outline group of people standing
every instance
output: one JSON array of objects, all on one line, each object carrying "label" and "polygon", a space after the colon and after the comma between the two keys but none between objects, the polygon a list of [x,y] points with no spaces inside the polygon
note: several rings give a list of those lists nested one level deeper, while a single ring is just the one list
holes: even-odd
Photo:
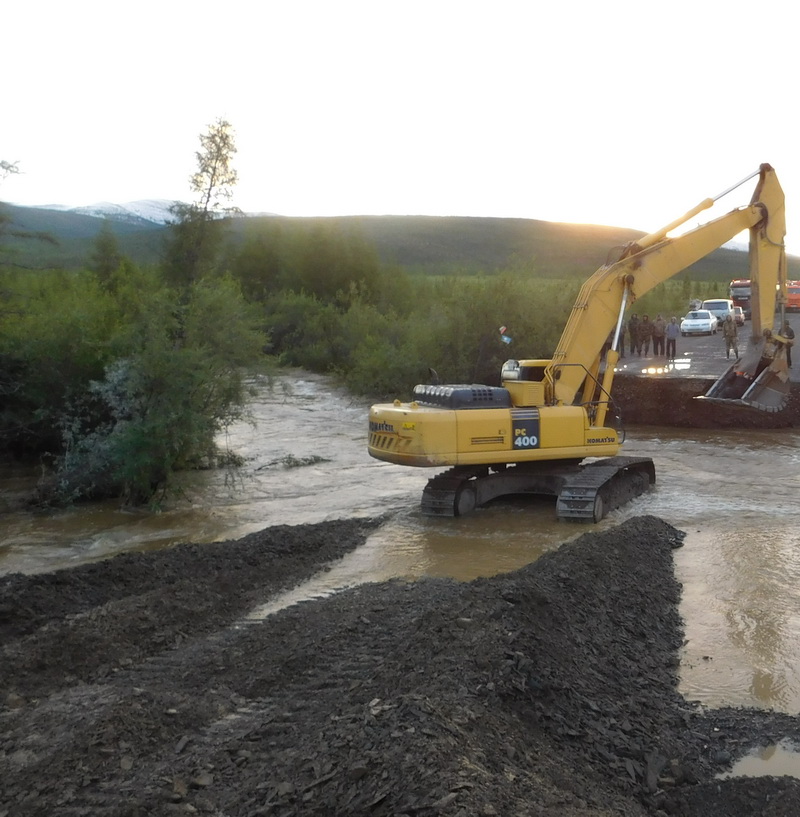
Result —
[{"label": "group of people standing", "polygon": [[[652,322],[646,313],[641,318],[634,312],[626,322],[621,322],[618,343],[619,358],[625,358],[626,340],[626,331],[628,338],[628,349],[630,356],[649,357],[652,344],[653,357],[665,357],[669,360],[675,360],[677,339],[681,333],[677,317],[672,317],[668,322],[660,313]],[[738,327],[732,316],[728,315],[722,323],[721,329],[726,349],[726,355],[729,360],[732,354],[734,359],[738,359]],[[789,341],[785,343],[787,364],[791,368],[791,349],[795,335],[787,320],[783,325],[780,334]],[[604,352],[612,347],[614,333],[613,329],[605,344]]]},{"label": "group of people standing", "polygon": [[[635,353],[639,356],[650,357],[651,343],[654,357],[664,356],[671,360],[675,359],[677,339],[680,335],[680,325],[676,316],[667,321],[660,313],[654,320],[650,320],[649,315],[645,314],[641,318],[634,312],[627,321],[627,330],[629,341],[629,352],[632,357]],[[622,352],[620,357],[624,357],[624,335],[620,336],[619,347]]]}]

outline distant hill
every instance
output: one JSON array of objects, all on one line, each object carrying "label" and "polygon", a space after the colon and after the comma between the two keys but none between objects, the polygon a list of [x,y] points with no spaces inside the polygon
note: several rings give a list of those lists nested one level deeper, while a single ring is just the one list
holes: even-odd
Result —
[{"label": "distant hill", "polygon": [[[538,274],[548,277],[571,277],[576,274],[587,276],[605,261],[609,249],[642,236],[641,232],[612,227],[566,224],[526,219],[410,216],[352,216],[324,219],[329,223],[337,224],[344,230],[357,230],[369,244],[375,247],[382,261],[415,271],[438,274],[492,272],[518,264],[535,267]],[[312,223],[323,219],[292,219],[292,221]]]},{"label": "distant hill", "polygon": [[[539,277],[587,279],[607,258],[610,250],[642,236],[643,232],[617,227],[573,224],[522,219],[411,216],[353,216],[318,219],[260,215],[234,218],[231,233],[233,244],[241,244],[247,231],[258,229],[259,224],[278,221],[290,228],[322,222],[347,231],[356,230],[376,251],[382,261],[421,274],[473,274],[517,267],[533,270]],[[137,213],[121,212],[116,205],[93,206],[93,214],[72,210],[2,205],[12,221],[14,229],[48,233],[58,244],[5,238],[0,261],[31,269],[53,268],[76,269],[86,266],[94,240],[108,217],[122,252],[138,263],[156,263],[160,257],[167,228],[163,222],[145,218],[146,206]],[[747,252],[721,248],[688,269],[687,275],[696,280],[726,280],[747,275]],[[800,257],[789,257],[789,278],[800,278]]]},{"label": "distant hill", "polygon": [[[606,262],[612,250],[643,236],[643,232],[620,227],[552,222],[528,219],[410,216],[353,216],[322,219],[263,216],[236,220],[234,227],[238,234],[258,226],[258,222],[279,221],[295,224],[334,223],[344,230],[356,230],[376,249],[382,262],[425,274],[470,274],[496,271],[519,265],[523,268],[532,268],[540,277],[585,279]],[[695,280],[729,281],[734,277],[748,277],[748,255],[746,251],[721,247],[686,270],[685,275]],[[787,263],[789,278],[800,278],[800,257],[790,256]]]},{"label": "distant hill", "polygon": [[[104,225],[105,218],[70,210],[35,207],[23,207],[4,204],[0,205],[11,220],[11,229],[28,233],[43,233],[51,236],[55,243],[4,236],[0,262],[12,263],[17,266],[32,269],[60,268],[67,269],[77,269],[85,267],[92,251],[94,240]],[[111,219],[112,228],[117,238],[121,251],[139,263],[154,263],[159,259],[165,230],[164,224],[147,220]]]}]

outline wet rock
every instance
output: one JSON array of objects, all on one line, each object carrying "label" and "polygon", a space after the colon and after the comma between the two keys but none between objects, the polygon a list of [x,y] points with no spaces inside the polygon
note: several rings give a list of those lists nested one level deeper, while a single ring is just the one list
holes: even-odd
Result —
[{"label": "wet rock", "polygon": [[198,775],[191,780],[191,785],[196,788],[204,788],[212,785],[214,781],[214,776],[206,771]]}]

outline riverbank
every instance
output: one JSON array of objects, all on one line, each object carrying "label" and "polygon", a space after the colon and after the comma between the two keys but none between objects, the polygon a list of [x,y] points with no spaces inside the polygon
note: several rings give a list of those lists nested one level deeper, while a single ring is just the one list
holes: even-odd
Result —
[{"label": "riverbank", "polygon": [[182,545],[152,553],[128,554],[56,573],[0,578],[0,735],[0,815],[215,815],[515,815],[721,815],[786,817],[800,813],[800,781],[784,778],[713,780],[748,748],[800,736],[798,718],[754,710],[701,710],[676,693],[682,630],[672,556],[683,534],[655,517],[638,517],[603,532],[591,531],[519,571],[466,583],[433,579],[366,584],[246,623],[246,614],[362,543],[380,520],[357,520],[270,528],[239,540],[209,545]]},{"label": "riverbank", "polygon": [[780,429],[800,427],[800,383],[792,382],[786,407],[780,412],[767,412],[740,406],[727,406],[700,399],[716,381],[713,377],[644,376],[624,373],[615,375],[613,397],[625,425],[648,425],[681,428],[723,429]]}]

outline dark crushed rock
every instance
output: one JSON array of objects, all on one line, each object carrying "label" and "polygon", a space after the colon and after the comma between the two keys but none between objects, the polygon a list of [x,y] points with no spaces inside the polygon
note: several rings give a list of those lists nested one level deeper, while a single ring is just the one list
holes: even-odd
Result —
[{"label": "dark crushed rock", "polygon": [[0,579],[0,815],[244,815],[505,816],[764,815],[800,815],[800,781],[788,778],[713,779],[749,749],[785,738],[800,740],[800,720],[786,715],[744,709],[702,710],[676,693],[682,630],[671,554],[683,535],[658,518],[640,517],[601,533],[592,531],[517,572],[464,584],[446,580],[396,581],[367,585],[285,609],[261,622],[243,623],[244,613],[362,543],[378,520],[273,528],[235,542],[116,557],[98,564],[41,576]]},{"label": "dark crushed rock", "polygon": [[749,428],[762,429],[795,428],[800,426],[800,383],[791,382],[786,406],[782,411],[772,412],[743,410],[740,406],[727,406],[695,398],[704,396],[715,382],[715,378],[642,377],[623,373],[616,375],[614,383],[614,404],[626,423],[633,425],[659,425],[688,428],[733,429]]}]

